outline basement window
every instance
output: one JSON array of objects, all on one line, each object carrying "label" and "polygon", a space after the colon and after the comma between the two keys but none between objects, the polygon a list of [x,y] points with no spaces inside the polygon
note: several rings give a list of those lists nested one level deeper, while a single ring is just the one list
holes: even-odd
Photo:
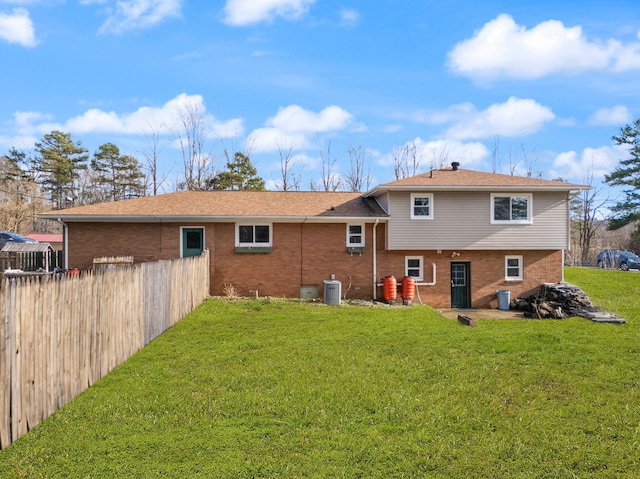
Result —
[{"label": "basement window", "polygon": [[405,259],[405,276],[412,277],[417,281],[423,281],[423,256],[406,256]]},{"label": "basement window", "polygon": [[518,281],[523,280],[523,256],[505,256],[505,281]]}]

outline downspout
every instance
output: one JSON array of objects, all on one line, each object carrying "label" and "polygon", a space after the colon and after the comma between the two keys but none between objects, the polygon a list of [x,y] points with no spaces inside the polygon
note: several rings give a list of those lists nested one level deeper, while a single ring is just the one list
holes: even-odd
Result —
[{"label": "downspout", "polygon": [[377,218],[373,227],[373,301],[377,300],[377,250],[376,231],[379,221]]},{"label": "downspout", "polygon": [[64,269],[68,271],[68,226],[60,219],[62,218],[58,218],[57,221],[62,224],[63,228],[63,238],[64,258]]},{"label": "downspout", "polygon": [[303,248],[304,244],[303,237],[303,227],[308,218],[306,215],[301,224],[300,233],[300,286],[301,288],[304,283],[303,282]]},{"label": "downspout", "polygon": [[571,209],[570,204],[571,198],[573,193],[579,194],[581,190],[573,190],[567,192],[566,211],[566,241],[565,246],[562,250],[561,277],[561,282],[565,282],[564,271],[564,267],[566,255],[566,251],[571,249]]}]

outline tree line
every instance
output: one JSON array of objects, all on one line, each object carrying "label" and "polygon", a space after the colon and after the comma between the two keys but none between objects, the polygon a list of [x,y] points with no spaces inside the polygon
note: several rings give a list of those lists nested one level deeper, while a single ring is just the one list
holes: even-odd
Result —
[{"label": "tree line", "polygon": [[[591,186],[591,190],[584,190],[572,199],[571,206],[572,227],[574,234],[575,263],[594,264],[594,258],[599,249],[622,249],[640,253],[640,118],[621,128],[618,134],[611,137],[615,145],[624,147],[627,157],[620,159],[614,171],[605,175],[604,183],[594,184],[591,170],[586,173],[585,183]],[[622,188],[622,194],[616,198],[611,198],[606,186]],[[616,234],[624,230],[630,230],[627,234]]]},{"label": "tree line", "polygon": [[[134,198],[159,193],[168,178],[160,176],[158,168],[158,146],[159,132],[154,132],[149,148],[143,152],[145,165],[135,156],[122,153],[114,143],[104,143],[92,154],[68,132],[52,131],[37,141],[31,153],[11,148],[0,160],[0,229],[24,233],[48,231],[47,227],[36,222],[35,215],[43,211]],[[629,249],[640,253],[640,118],[634,122],[621,128],[612,138],[615,144],[624,147],[628,154],[605,179],[604,183],[593,185],[593,175],[588,172],[584,182],[592,187],[571,199],[571,219],[574,241],[574,260],[587,264],[597,247]],[[181,128],[176,135],[182,158],[182,170],[172,189],[179,190],[265,190],[265,181],[260,177],[247,152],[223,150],[225,167],[217,172],[213,167],[213,154],[205,149],[207,134],[202,116],[196,109],[184,109],[181,114]],[[361,146],[347,148],[348,166],[344,172],[339,171],[337,158],[329,142],[318,147],[320,154],[320,179],[309,183],[309,189],[327,191],[365,191],[371,187],[370,160],[367,150]],[[281,178],[273,183],[276,189],[285,191],[302,190],[302,168],[294,161],[293,148],[279,147]],[[415,144],[409,143],[392,151],[394,179],[401,179],[418,174],[423,166]],[[597,242],[598,235],[607,237],[602,231],[615,231],[631,225],[632,233],[623,240]],[[606,185],[623,188],[623,199],[613,200],[604,196]],[[444,166],[450,160],[444,150],[429,166],[435,168]]]}]

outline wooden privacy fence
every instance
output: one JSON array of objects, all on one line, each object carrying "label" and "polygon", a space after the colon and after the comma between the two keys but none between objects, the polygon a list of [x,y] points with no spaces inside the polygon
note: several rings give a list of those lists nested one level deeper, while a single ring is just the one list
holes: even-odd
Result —
[{"label": "wooden privacy fence", "polygon": [[80,275],[50,276],[32,279],[5,279],[0,290],[0,449],[6,447],[109,372],[198,306],[209,294],[209,252],[205,251],[202,256],[132,265],[112,270],[88,272]]}]

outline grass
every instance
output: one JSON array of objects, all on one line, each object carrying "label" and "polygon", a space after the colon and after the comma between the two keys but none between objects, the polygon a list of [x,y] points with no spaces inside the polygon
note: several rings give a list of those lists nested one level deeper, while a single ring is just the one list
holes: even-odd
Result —
[{"label": "grass", "polygon": [[212,299],[18,441],[0,453],[0,477],[173,477],[248,478],[252,477],[483,478],[630,478],[639,476],[640,421],[639,396],[640,317],[637,302],[640,285],[640,274],[567,268],[566,281],[582,286],[595,303],[626,318],[627,325],[597,324],[581,318],[562,320],[481,320],[474,329],[443,318],[427,306],[387,307],[326,306],[264,299],[240,301]]}]

